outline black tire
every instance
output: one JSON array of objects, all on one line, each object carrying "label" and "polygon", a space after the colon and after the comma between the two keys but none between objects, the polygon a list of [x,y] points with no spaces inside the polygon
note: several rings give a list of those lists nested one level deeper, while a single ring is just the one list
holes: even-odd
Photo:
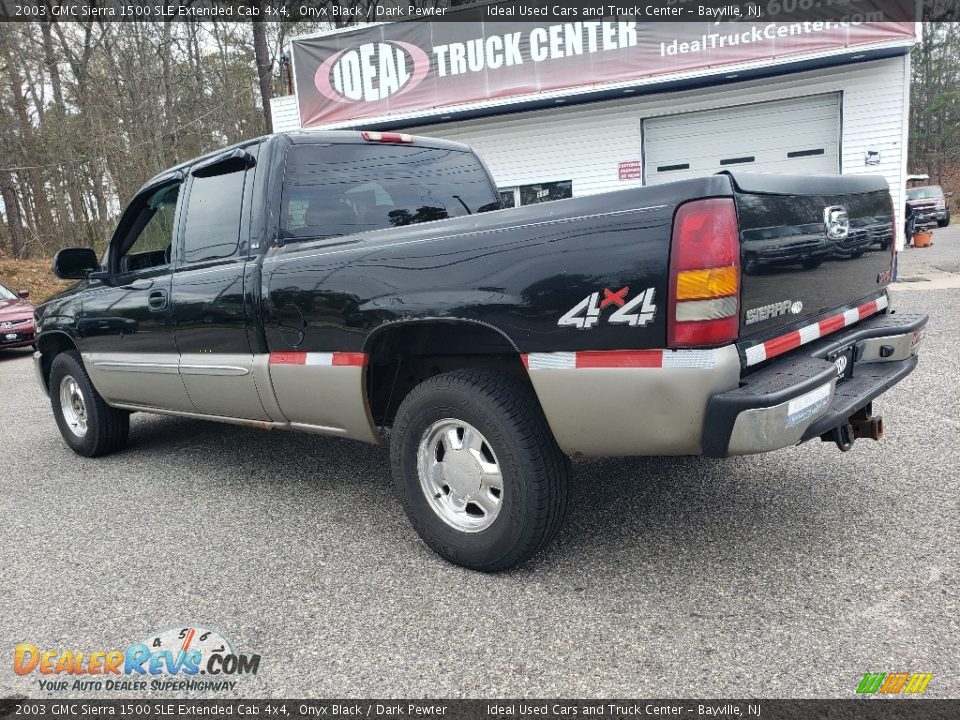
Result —
[{"label": "black tire", "polygon": [[[557,446],[532,389],[521,381],[491,370],[463,369],[435,376],[417,385],[402,402],[396,414],[391,437],[391,457],[394,480],[401,503],[413,526],[432,550],[453,563],[479,571],[494,572],[510,568],[534,555],[552,539],[561,523],[567,504],[569,461]],[[468,424],[478,431],[498,464],[502,485],[498,508],[489,526],[478,531],[466,532],[449,524],[433,506],[421,484],[419,469],[421,443],[426,443],[430,430],[447,419]]]},{"label": "black tire", "polygon": [[819,267],[823,261],[820,257],[815,259],[809,259],[802,261],[801,265],[805,269],[810,270]]},{"label": "black tire", "polygon": [[[55,357],[52,364],[49,382],[50,399],[58,427],[67,445],[76,453],[85,457],[97,457],[117,451],[126,444],[129,432],[129,412],[109,407],[93,386],[77,352],[64,352]],[[81,433],[71,427],[61,403],[61,386],[66,378],[72,378],[81,397],[82,414],[87,428]],[[73,414],[77,418],[76,410],[70,410]]]},{"label": "black tire", "polygon": [[937,221],[938,227],[943,228],[948,227],[951,219],[949,215],[945,218]]}]

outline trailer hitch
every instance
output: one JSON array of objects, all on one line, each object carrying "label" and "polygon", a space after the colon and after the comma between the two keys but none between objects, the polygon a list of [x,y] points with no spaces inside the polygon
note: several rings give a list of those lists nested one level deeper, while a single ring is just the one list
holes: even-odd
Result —
[{"label": "trailer hitch", "polygon": [[839,450],[843,452],[847,452],[852,448],[856,438],[853,426],[849,423],[844,423],[834,428],[828,433],[821,436],[822,440],[835,442]]},{"label": "trailer hitch", "polygon": [[865,407],[853,414],[846,422],[839,425],[821,436],[821,441],[834,442],[843,453],[851,449],[856,439],[864,438],[879,440],[883,437],[884,429],[882,416],[872,416],[872,403],[868,403]]}]

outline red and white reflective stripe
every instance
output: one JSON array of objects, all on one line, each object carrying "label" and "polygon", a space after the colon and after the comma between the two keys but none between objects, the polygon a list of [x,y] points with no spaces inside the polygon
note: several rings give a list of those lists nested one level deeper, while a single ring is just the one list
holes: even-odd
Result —
[{"label": "red and white reflective stripe", "polygon": [[366,365],[367,357],[366,353],[338,352],[329,353],[311,352],[271,352],[269,361],[270,365],[332,366],[351,366],[362,367]]},{"label": "red and white reflective stripe", "polygon": [[528,371],[566,369],[613,368],[645,368],[668,369],[682,368],[711,369],[717,365],[714,350],[637,350],[635,351],[596,351],[533,353],[520,355]]},{"label": "red and white reflective stripe", "polygon": [[889,303],[886,295],[849,310],[843,313],[831,316],[820,321],[746,349],[745,353],[747,366],[755,365],[792,350],[873,315],[887,308]]}]

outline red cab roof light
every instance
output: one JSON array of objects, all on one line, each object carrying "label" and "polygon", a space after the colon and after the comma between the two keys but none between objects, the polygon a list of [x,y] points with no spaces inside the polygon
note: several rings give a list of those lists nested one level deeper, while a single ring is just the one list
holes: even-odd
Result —
[{"label": "red cab roof light", "polygon": [[374,142],[403,143],[413,143],[413,136],[405,133],[382,132],[376,131],[363,131],[361,134],[364,140]]}]

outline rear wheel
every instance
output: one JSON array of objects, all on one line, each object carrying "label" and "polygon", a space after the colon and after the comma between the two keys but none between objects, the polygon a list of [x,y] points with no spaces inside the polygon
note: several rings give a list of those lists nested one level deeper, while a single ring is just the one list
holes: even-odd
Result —
[{"label": "rear wheel", "polygon": [[490,572],[507,569],[529,558],[548,542],[558,530],[566,505],[569,462],[557,446],[531,388],[520,381],[494,371],[473,369],[455,371],[432,377],[416,387],[400,405],[392,428],[391,453],[394,479],[402,505],[415,529],[433,550],[450,561],[472,569]]},{"label": "rear wheel", "polygon": [[51,403],[58,427],[65,441],[77,454],[87,457],[95,457],[111,453],[123,447],[126,443],[129,431],[129,412],[109,407],[93,386],[78,354],[74,352],[65,352],[56,356],[52,364],[49,382]]}]

